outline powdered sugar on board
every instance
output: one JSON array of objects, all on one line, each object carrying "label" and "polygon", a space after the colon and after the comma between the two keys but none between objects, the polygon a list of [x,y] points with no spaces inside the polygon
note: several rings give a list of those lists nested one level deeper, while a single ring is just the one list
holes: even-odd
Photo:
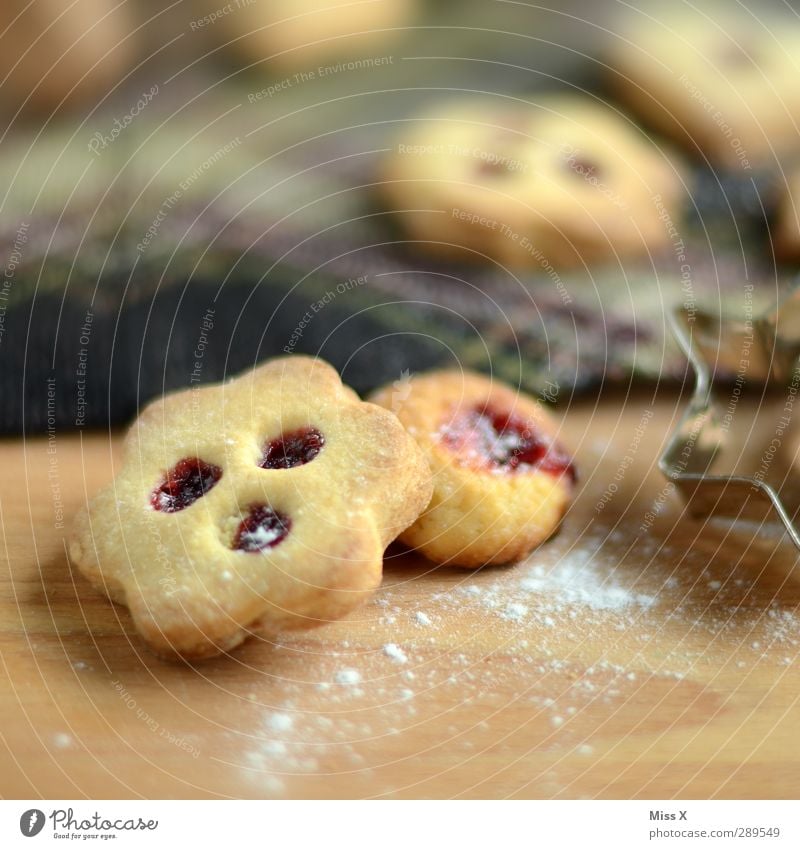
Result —
[{"label": "powdered sugar on board", "polygon": [[633,624],[656,604],[657,592],[643,590],[637,584],[637,576],[619,569],[619,564],[595,551],[582,549],[565,552],[553,565],[536,564],[531,566],[522,565],[503,572],[500,580],[462,583],[448,593],[434,593],[433,602],[440,608],[468,607],[513,624],[526,625],[540,629],[551,629],[569,624],[577,620],[584,624],[606,622]]},{"label": "powdered sugar on board", "polygon": [[[393,794],[391,760],[431,749],[458,764],[503,740],[510,727],[528,750],[558,753],[558,757],[596,758],[639,721],[643,697],[660,708],[647,718],[650,729],[663,722],[664,734],[689,703],[704,717],[716,715],[722,699],[702,679],[730,674],[736,682],[767,665],[779,674],[798,660],[800,617],[773,597],[761,598],[753,569],[721,563],[710,569],[707,555],[648,538],[637,541],[635,557],[628,558],[612,535],[562,537],[534,554],[527,563],[475,572],[433,569],[419,562],[408,571],[387,569],[385,584],[373,601],[349,619],[304,636],[287,636],[270,654],[267,681],[252,694],[254,717],[237,758],[220,755],[220,760],[245,774],[254,794],[291,797],[297,780],[308,795],[326,794],[335,774],[353,796]],[[554,793],[560,790],[555,771],[549,778]]]},{"label": "powdered sugar on board", "polygon": [[385,655],[397,663],[407,663],[408,657],[404,651],[395,643],[388,643],[383,646],[383,651]]},{"label": "powdered sugar on board", "polygon": [[598,563],[587,550],[579,550],[563,556],[552,569],[548,570],[542,566],[535,566],[519,582],[520,591],[551,597],[561,606],[585,606],[594,610],[621,611],[630,607],[650,607],[655,603],[655,597],[635,590],[619,582],[605,564]]}]

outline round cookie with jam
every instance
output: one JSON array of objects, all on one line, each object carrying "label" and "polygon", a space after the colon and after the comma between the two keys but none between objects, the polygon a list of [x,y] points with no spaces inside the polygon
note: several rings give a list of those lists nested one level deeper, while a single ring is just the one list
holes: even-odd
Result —
[{"label": "round cookie with jam", "polygon": [[740,4],[715,2],[710,4],[653,4],[648,15],[637,12],[619,23],[618,34],[609,47],[607,62],[613,73],[611,81],[618,95],[648,124],[674,137],[694,153],[707,157],[713,164],[748,170],[796,151],[800,137],[798,127],[800,108],[800,22],[795,14],[768,8],[749,10]]},{"label": "round cookie with jam", "polygon": [[415,377],[399,393],[395,387],[382,388],[370,399],[394,412],[423,451],[431,467],[435,489],[430,504],[414,524],[399,537],[435,562],[471,567],[516,561],[554,534],[572,497],[576,476],[574,462],[557,437],[558,426],[541,405],[529,397],[482,375],[444,370]]},{"label": "round cookie with jam", "polygon": [[602,261],[617,261],[666,249],[670,239],[667,218],[677,222],[685,190],[676,162],[650,140],[626,117],[590,98],[574,95],[543,95],[534,103],[484,98],[443,102],[402,127],[381,172],[380,190],[390,210],[419,248],[438,253],[521,267],[575,266]]},{"label": "round cookie with jam", "polygon": [[70,558],[90,581],[113,600],[128,606],[138,631],[157,654],[199,658],[229,650],[255,632],[271,635],[283,630],[310,628],[341,617],[362,601],[380,584],[384,548],[421,513],[431,497],[430,472],[422,452],[391,412],[361,401],[329,365],[311,358],[295,356],[274,360],[224,384],[175,393],[150,405],[133,425],[125,441],[124,464],[119,474],[77,517],[69,548]]}]

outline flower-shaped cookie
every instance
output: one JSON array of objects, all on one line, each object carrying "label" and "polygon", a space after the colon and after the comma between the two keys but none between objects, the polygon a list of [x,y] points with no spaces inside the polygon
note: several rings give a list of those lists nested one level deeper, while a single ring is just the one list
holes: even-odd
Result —
[{"label": "flower-shaped cookie", "polygon": [[435,562],[474,567],[492,563],[505,563],[519,559],[554,533],[572,496],[575,473],[571,458],[556,439],[558,425],[534,399],[479,374],[446,371],[429,373],[412,379],[401,394],[391,387],[377,391],[371,400],[394,411],[426,454],[434,477],[434,494],[427,509],[400,538]]},{"label": "flower-shaped cookie", "polygon": [[147,407],[126,437],[123,471],[78,516],[68,552],[81,571],[113,600],[128,605],[137,629],[156,652],[191,657],[210,656],[238,645],[251,631],[272,634],[282,630],[309,628],[344,616],[381,582],[383,549],[423,511],[431,496],[430,470],[420,450],[391,413],[362,401],[342,383],[334,369],[319,360],[296,356],[271,361],[227,383],[173,394]]}]

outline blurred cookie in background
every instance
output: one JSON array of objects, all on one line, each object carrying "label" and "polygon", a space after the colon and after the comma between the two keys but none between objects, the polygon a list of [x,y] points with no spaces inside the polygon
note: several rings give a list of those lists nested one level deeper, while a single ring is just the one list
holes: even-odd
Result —
[{"label": "blurred cookie in background", "polygon": [[110,92],[129,70],[135,53],[135,28],[129,11],[130,4],[120,4],[113,0],[73,0],[67,4],[59,0],[4,0],[0,9],[0,101],[11,116],[19,110],[28,113],[50,113],[64,105],[98,101]]},{"label": "blurred cookie in background", "polygon": [[694,153],[704,156],[716,165],[749,170],[796,152],[800,139],[800,18],[761,7],[750,10],[735,4],[702,4],[696,8],[660,3],[632,13],[621,24],[608,56],[615,91],[643,120],[678,140]]},{"label": "blurred cookie in background", "polygon": [[231,41],[229,47],[234,50],[249,64],[269,60],[270,66],[305,67],[314,72],[317,60],[346,56],[354,56],[364,51],[373,50],[394,37],[414,21],[420,5],[418,0],[302,0],[233,0],[221,9],[218,0],[202,0],[207,9],[205,21],[218,24]]},{"label": "blurred cookie in background", "polygon": [[539,97],[534,105],[509,98],[464,99],[442,103],[414,120],[400,123],[393,147],[380,175],[380,191],[410,237],[423,249],[444,254],[459,254],[521,267],[573,266],[651,254],[664,248],[670,240],[669,223],[679,218],[684,189],[679,165],[625,117],[597,101],[578,95],[551,94]]},{"label": "blurred cookie in background", "polygon": [[796,170],[787,177],[785,188],[779,204],[772,233],[776,251],[782,258],[800,260],[800,170]]}]

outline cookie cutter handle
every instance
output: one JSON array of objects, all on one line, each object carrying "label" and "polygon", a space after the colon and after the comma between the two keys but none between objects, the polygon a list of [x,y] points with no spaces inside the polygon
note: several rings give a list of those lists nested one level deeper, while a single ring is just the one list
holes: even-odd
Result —
[{"label": "cookie cutter handle", "polygon": [[711,376],[707,364],[694,342],[693,331],[693,317],[681,308],[669,315],[673,333],[679,345],[687,357],[695,375],[695,384],[691,400],[677,427],[671,436],[659,460],[659,467],[663,474],[682,488],[685,480],[690,476],[702,479],[709,473],[719,451],[724,448],[726,432],[719,424],[712,395]]},{"label": "cookie cutter handle", "polygon": [[[695,373],[695,387],[687,409],[669,440],[659,460],[659,469],[675,486],[683,498],[689,512],[695,518],[723,517],[729,520],[743,520],[782,525],[796,546],[800,550],[800,536],[778,493],[765,481],[747,477],[715,475],[711,473],[714,462],[726,443],[727,429],[722,427],[719,407],[714,397],[711,370],[694,339],[694,317],[681,308],[669,315],[675,339],[686,355]],[[721,341],[725,338],[722,323],[707,318],[702,332],[706,341],[716,333]],[[800,329],[800,297],[792,306]],[[774,336],[777,324],[772,324]]]}]

